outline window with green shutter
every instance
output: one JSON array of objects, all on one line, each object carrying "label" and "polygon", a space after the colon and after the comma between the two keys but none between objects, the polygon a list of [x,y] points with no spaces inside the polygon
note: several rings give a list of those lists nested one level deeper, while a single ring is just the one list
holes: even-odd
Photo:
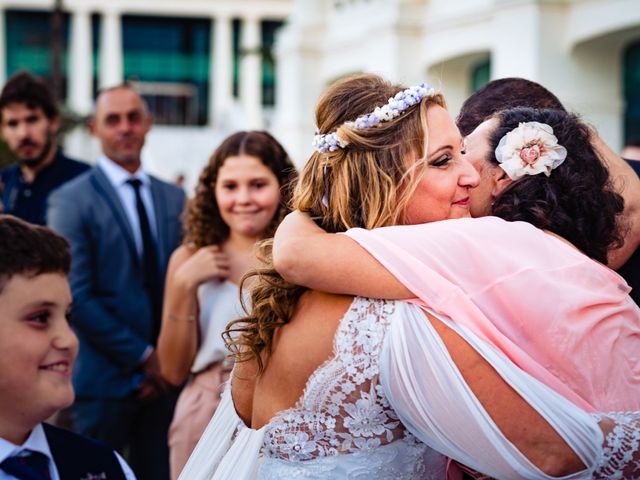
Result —
[{"label": "window with green shutter", "polygon": [[[10,9],[5,10],[6,59],[6,72],[7,78],[21,70],[26,70],[33,74],[45,78],[51,85],[52,65],[51,38],[52,34],[51,21],[51,12],[45,11],[29,11]],[[64,13],[63,24],[63,34],[62,79],[64,96],[66,97],[67,79],[68,72],[67,59],[69,31],[69,15]]]},{"label": "window with green shutter", "polygon": [[134,82],[147,101],[157,123],[168,125],[202,125],[207,124],[209,87],[210,37],[211,22],[209,19],[173,17],[157,17],[126,15],[122,16],[122,28],[124,75],[126,80]]},{"label": "window with green shutter", "polygon": [[271,106],[275,105],[276,73],[276,66],[274,50],[275,39],[277,32],[283,25],[283,21],[262,21],[262,28],[262,103],[266,106]]},{"label": "window with green shutter", "polygon": [[473,66],[471,70],[471,93],[475,92],[490,81],[491,75],[491,61],[489,57],[487,59]]}]

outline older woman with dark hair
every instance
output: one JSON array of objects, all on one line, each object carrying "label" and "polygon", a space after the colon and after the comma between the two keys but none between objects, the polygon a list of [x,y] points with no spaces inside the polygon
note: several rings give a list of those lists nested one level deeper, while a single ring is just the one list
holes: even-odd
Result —
[{"label": "older woman with dark hair", "polygon": [[[478,126],[465,140],[466,154],[481,175],[480,186],[471,192],[471,216],[476,217],[493,215],[509,221],[524,221],[563,237],[588,256],[606,265],[608,251],[621,245],[621,230],[624,226],[618,224],[625,205],[622,198],[614,189],[608,171],[589,142],[590,130],[575,115],[558,110],[545,109],[515,108],[498,113]],[[541,164],[553,136],[564,151],[562,162],[545,171],[536,172],[531,165]],[[522,147],[517,156],[507,160],[502,152],[511,147]]]},{"label": "older woman with dark hair", "polygon": [[[638,248],[640,244],[640,180],[634,171],[633,162],[626,162],[624,152],[621,157],[606,145],[594,129],[589,128],[589,141],[609,172],[614,188],[624,199],[624,208],[622,219],[625,228],[621,235],[624,241],[622,245],[616,244],[611,246],[607,258],[607,265],[618,272],[632,288],[631,297],[640,306],[640,252]],[[463,103],[456,121],[463,136],[468,135],[488,118],[500,111],[518,107],[529,107],[539,109],[552,109],[566,111],[559,99],[550,91],[538,83],[520,77],[512,77],[493,80],[474,93]]]},{"label": "older woman with dark hair", "polygon": [[171,475],[177,477],[218,404],[220,396],[219,387],[227,377],[231,367],[224,362],[228,353],[220,336],[228,322],[242,315],[239,284],[241,277],[257,263],[253,252],[256,241],[271,236],[288,210],[291,183],[296,177],[295,169],[283,147],[267,132],[251,131],[232,134],[216,149],[200,177],[195,196],[188,205],[184,224],[186,233],[184,243],[173,253],[169,265],[161,331],[158,343],[158,351],[162,375],[175,386],[193,376],[179,397],[169,435]]}]

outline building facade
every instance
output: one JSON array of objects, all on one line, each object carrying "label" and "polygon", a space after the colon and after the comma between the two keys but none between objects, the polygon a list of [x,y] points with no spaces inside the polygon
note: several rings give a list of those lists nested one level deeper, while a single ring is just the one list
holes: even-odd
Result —
[{"label": "building facade", "polygon": [[[292,4],[290,0],[62,0],[61,42],[62,46],[62,96],[67,108],[77,116],[91,115],[97,90],[127,81],[133,83],[147,101],[155,121],[143,153],[145,163],[151,171],[169,180],[183,173],[192,185],[212,151],[224,136],[238,129],[267,128],[270,123],[275,101],[275,62],[271,53],[276,33],[290,13]],[[0,0],[0,82],[22,68],[49,79],[52,75],[52,43],[54,39],[52,23],[55,0]],[[91,162],[98,156],[98,144],[89,137],[86,128],[78,128],[66,137],[65,148],[69,154]]]},{"label": "building facade", "polygon": [[539,82],[555,93],[568,108],[582,114],[614,149],[619,150],[627,137],[640,137],[640,3],[635,0],[295,0],[292,14],[280,34],[277,45],[278,75],[277,109],[274,127],[297,158],[303,158],[311,152],[309,142],[314,130],[312,111],[315,101],[329,83],[339,77],[356,72],[377,72],[392,80],[412,84],[426,80],[445,93],[452,113],[456,114],[464,99],[489,79],[518,76]]},{"label": "building facade", "polygon": [[[126,80],[134,83],[146,99],[156,120],[143,154],[148,169],[169,181],[182,173],[193,186],[203,165],[223,137],[238,129],[267,128],[282,142],[298,165],[302,165],[311,152],[310,142],[314,131],[313,110],[318,97],[331,81],[355,72],[377,72],[394,81],[412,84],[426,80],[445,92],[453,115],[467,96],[490,79],[517,75],[540,82],[554,92],[569,108],[582,114],[615,150],[620,148],[626,138],[640,137],[640,4],[635,0],[106,0],[62,0],[62,91],[67,107],[78,115],[90,114],[97,90]],[[51,76],[51,13],[56,0],[0,0],[0,83],[21,68],[46,77]],[[85,129],[77,128],[64,141],[68,153],[88,161],[96,159],[98,148]]]}]

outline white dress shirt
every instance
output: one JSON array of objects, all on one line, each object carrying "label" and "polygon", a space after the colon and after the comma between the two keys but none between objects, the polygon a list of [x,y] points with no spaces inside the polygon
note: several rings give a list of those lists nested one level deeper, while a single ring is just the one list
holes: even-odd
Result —
[{"label": "white dress shirt", "polygon": [[132,174],[119,165],[114,162],[107,157],[103,155],[97,159],[97,166],[101,168],[118,195],[128,220],[133,232],[135,242],[139,257],[142,258],[143,252],[143,243],[136,203],[136,199],[134,189],[127,181],[134,178],[141,181],[141,186],[140,190],[142,199],[150,225],[151,231],[154,238],[157,238],[157,226],[151,190],[151,182],[149,177],[140,167],[136,172]]},{"label": "white dress shirt", "polygon": [[[35,451],[46,455],[49,460],[49,469],[51,480],[61,480],[56,466],[43,428],[39,423],[32,431],[23,445],[16,445],[0,437],[0,463],[2,463],[6,458],[17,455],[24,450]],[[127,480],[136,480],[134,473],[128,465],[117,452],[114,452]],[[0,480],[15,480],[17,478],[0,469]]]}]

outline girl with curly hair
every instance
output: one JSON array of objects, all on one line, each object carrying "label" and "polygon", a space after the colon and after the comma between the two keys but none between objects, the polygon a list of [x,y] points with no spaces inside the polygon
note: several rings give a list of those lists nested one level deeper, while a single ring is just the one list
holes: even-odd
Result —
[{"label": "girl with curly hair", "polygon": [[185,236],[183,244],[172,255],[168,269],[162,324],[158,345],[158,352],[162,374],[172,384],[181,385],[191,376],[178,401],[169,435],[171,474],[175,480],[220,401],[219,387],[227,377],[230,367],[225,361],[228,352],[220,336],[228,322],[242,315],[239,283],[244,274],[258,264],[253,250],[257,241],[272,236],[277,226],[288,211],[291,183],[296,177],[295,169],[283,147],[269,133],[262,131],[245,131],[232,134],[215,150],[199,179],[195,196],[188,205],[184,220]]}]

